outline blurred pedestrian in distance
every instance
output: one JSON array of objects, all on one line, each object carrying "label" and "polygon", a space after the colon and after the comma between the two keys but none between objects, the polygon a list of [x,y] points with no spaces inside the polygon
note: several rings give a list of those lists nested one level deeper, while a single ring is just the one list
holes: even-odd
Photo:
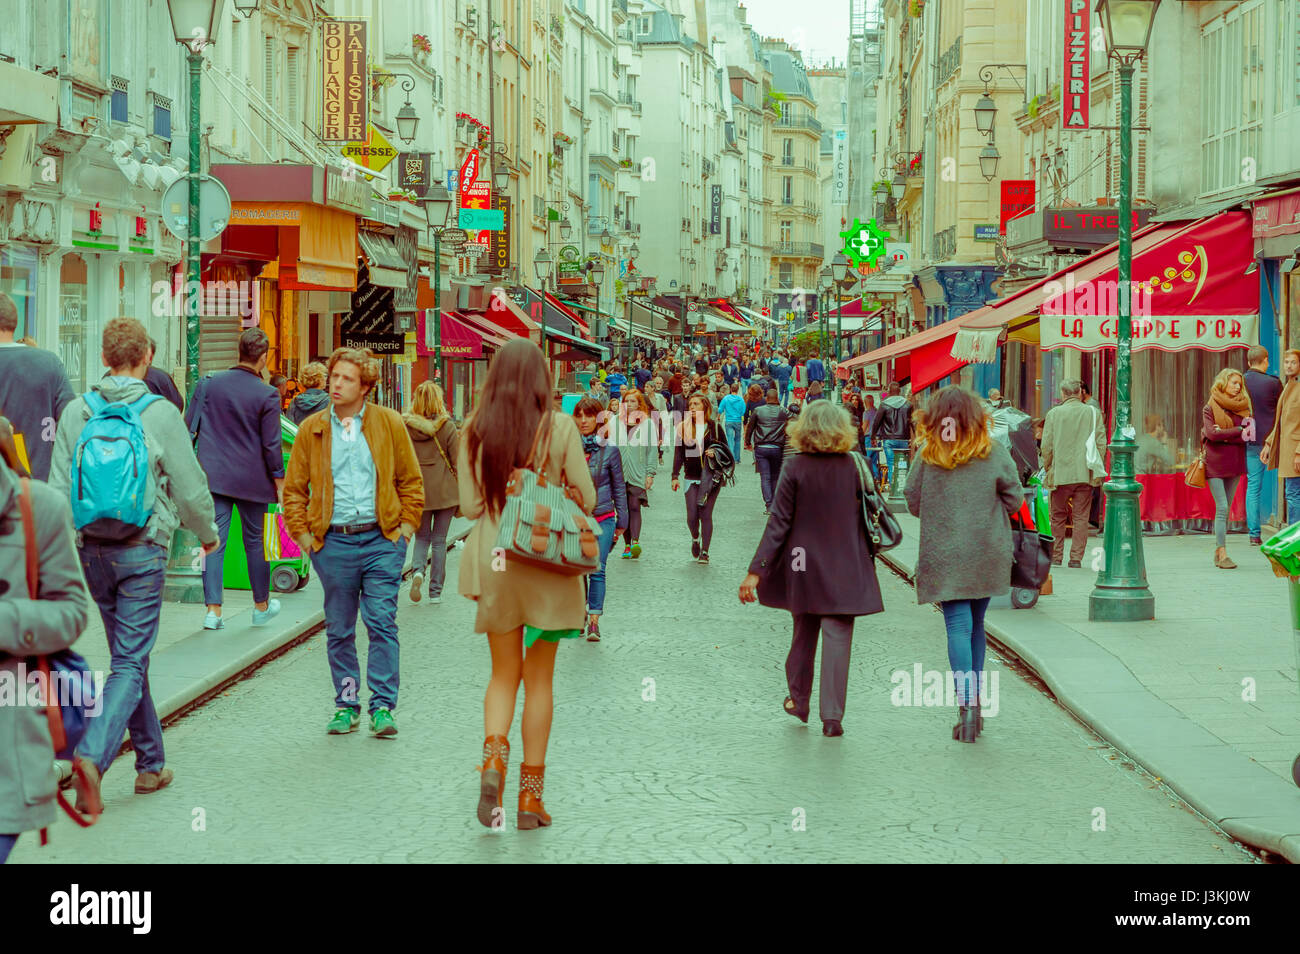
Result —
[{"label": "blurred pedestrian in distance", "polygon": [[1006,448],[990,437],[987,415],[974,393],[952,385],[935,394],[917,420],[918,451],[904,489],[909,511],[921,521],[915,580],[918,603],[939,603],[944,616],[950,666],[954,675],[958,715],[952,738],[973,743],[982,729],[980,683],[986,652],[984,617],[991,598],[1009,592],[1012,543],[1009,516],[1019,511],[1025,500],[1015,464]]},{"label": "blurred pedestrian in distance", "polygon": [[741,455],[741,443],[743,424],[747,411],[745,401],[740,395],[739,378],[729,386],[718,403],[718,414],[728,438],[728,442],[734,460],[739,463]]},{"label": "blurred pedestrian in distance", "polygon": [[1238,485],[1248,470],[1244,431],[1255,426],[1250,398],[1242,372],[1229,368],[1219,372],[1211,388],[1209,397],[1202,410],[1202,434],[1205,444],[1205,470],[1206,482],[1215,503],[1215,526],[1216,548],[1213,565],[1222,569],[1232,569],[1238,566],[1226,554],[1226,535],[1230,509]]},{"label": "blurred pedestrian in distance", "polygon": [[[483,826],[499,828],[509,752],[508,736],[521,679],[525,689],[522,724],[524,758],[520,782],[518,828],[533,828],[552,824],[542,802],[546,753],[552,722],[552,679],[558,640],[582,637],[584,622],[583,580],[577,576],[561,576],[539,566],[500,558],[495,548],[508,484],[515,469],[528,465],[553,484],[570,487],[588,514],[596,503],[596,491],[585,458],[582,439],[573,418],[549,412],[547,366],[540,348],[525,339],[513,339],[499,350],[490,367],[478,405],[466,423],[457,467],[462,513],[474,523],[461,560],[459,591],[477,602],[474,631],[487,634],[493,668],[484,701],[485,742],[477,817]],[[529,461],[531,450],[540,447],[550,449],[543,460]]]},{"label": "blurred pedestrian in distance", "polygon": [[792,414],[780,405],[778,391],[773,388],[767,392],[766,403],[751,412],[745,435],[745,443],[754,448],[755,468],[760,478],[760,486],[766,514],[770,511],[779,482],[788,442],[787,427]]},{"label": "blurred pedestrian in distance", "polygon": [[902,395],[899,382],[895,380],[888,385],[887,393],[875,415],[870,431],[871,443],[883,445],[888,473],[887,480],[890,485],[897,482],[895,456],[898,451],[906,451],[909,447],[914,432],[913,415],[914,408],[908,398]]},{"label": "blurred pedestrian in distance", "polygon": [[573,414],[581,439],[587,466],[596,491],[596,502],[592,511],[597,527],[596,535],[599,548],[599,568],[587,578],[587,614],[584,630],[588,642],[598,642],[602,638],[598,621],[603,612],[607,587],[606,568],[608,556],[617,537],[624,532],[628,524],[627,488],[622,466],[622,457],[619,446],[608,435],[617,434],[618,416],[617,401],[612,412],[607,412],[594,402],[580,401]]},{"label": "blurred pedestrian in distance", "polygon": [[1003,398],[999,388],[991,388],[987,393],[988,403],[991,409],[996,410],[1007,405]]},{"label": "blurred pedestrian in distance", "polygon": [[270,599],[270,572],[262,543],[263,525],[269,504],[280,499],[285,477],[278,391],[262,380],[270,345],[266,333],[255,326],[244,331],[239,338],[239,364],[226,371],[210,374],[198,382],[186,417],[216,508],[216,520],[221,541],[211,560],[205,561],[203,576],[204,600],[207,605],[204,630],[223,629],[222,607],[224,600],[223,563],[233,510],[238,507],[249,578],[255,604],[252,622],[255,627],[264,625],[280,612],[280,600]]},{"label": "blurred pedestrian in distance", "polygon": [[689,400],[684,418],[677,427],[672,474],[672,491],[680,489],[679,476],[684,477],[686,483],[685,498],[688,529],[692,538],[692,557],[702,564],[710,562],[708,552],[713,532],[713,510],[721,487],[711,467],[705,466],[705,457],[713,454],[715,445],[727,445],[723,428],[711,415],[710,406],[704,394],[696,392]]},{"label": "blurred pedestrian in distance", "polygon": [[1062,402],[1049,410],[1045,418],[1041,447],[1041,459],[1046,475],[1044,485],[1051,490],[1051,519],[1053,539],[1053,564],[1059,566],[1063,561],[1066,531],[1070,530],[1072,536],[1069,563],[1070,568],[1080,568],[1087,544],[1092,488],[1105,480],[1104,454],[1106,445],[1103,417],[1095,405],[1083,404],[1082,382],[1077,379],[1063,381],[1060,387]]},{"label": "blurred pedestrian in distance", "polygon": [[39,348],[31,349],[15,339],[18,322],[18,311],[13,299],[0,292],[0,414],[8,419],[13,429],[19,459],[35,479],[46,482],[50,476],[50,462],[56,426],[64,410],[75,396],[62,362],[52,353]]},{"label": "blurred pedestrian in distance", "polygon": [[412,577],[409,595],[413,602],[420,602],[427,565],[430,603],[441,603],[444,584],[448,530],[458,507],[459,495],[454,459],[458,452],[459,433],[446,407],[442,388],[429,380],[416,386],[410,413],[401,416],[413,444],[423,483],[424,505],[415,534],[412,558]]},{"label": "blurred pedestrian in distance", "polygon": [[800,452],[785,468],[764,534],[739,590],[741,603],[756,601],[792,612],[794,633],[785,668],[789,692],[783,710],[807,723],[818,639],[822,635],[819,714],[826,737],[842,736],[854,618],[884,610],[872,553],[868,547],[859,500],[859,469],[851,455],[859,438],[845,410],[822,401],[806,409],[790,428],[790,439]]},{"label": "blurred pedestrian in distance", "polygon": [[620,411],[618,448],[622,459],[622,469],[626,487],[628,517],[624,534],[624,559],[638,559],[642,551],[639,539],[642,526],[641,508],[648,504],[648,493],[652,487],[661,453],[659,448],[660,432],[656,421],[651,418],[652,409],[645,395],[635,389],[624,393]]},{"label": "blurred pedestrian in distance", "polygon": [[326,382],[326,365],[320,362],[311,362],[304,367],[299,376],[299,381],[304,390],[297,394],[290,403],[287,415],[294,424],[300,426],[311,414],[328,409],[329,395],[324,386]]},{"label": "blurred pedestrian in distance", "polygon": [[170,374],[155,367],[154,362],[157,356],[157,341],[151,338],[149,364],[146,374],[145,383],[148,390],[165,398],[175,405],[179,411],[184,412],[184,402]]}]

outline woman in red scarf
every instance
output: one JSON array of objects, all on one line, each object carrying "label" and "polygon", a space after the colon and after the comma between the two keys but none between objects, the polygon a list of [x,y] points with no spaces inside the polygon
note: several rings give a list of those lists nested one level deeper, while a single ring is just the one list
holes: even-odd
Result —
[{"label": "woman in red scarf", "polygon": [[1213,496],[1216,510],[1215,519],[1216,548],[1213,565],[1224,570],[1238,567],[1226,554],[1226,533],[1229,510],[1239,482],[1246,473],[1246,455],[1243,431],[1248,426],[1253,430],[1252,408],[1242,373],[1234,369],[1225,369],[1217,375],[1202,413],[1207,484]]}]

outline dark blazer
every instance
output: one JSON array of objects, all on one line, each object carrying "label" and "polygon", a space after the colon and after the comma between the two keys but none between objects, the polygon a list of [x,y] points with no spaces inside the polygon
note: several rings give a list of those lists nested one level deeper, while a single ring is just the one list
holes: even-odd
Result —
[{"label": "dark blazer", "polygon": [[279,392],[249,368],[238,366],[201,378],[192,399],[186,419],[192,434],[197,432],[196,450],[200,464],[208,477],[209,488],[212,493],[255,502],[271,502],[277,499],[274,480],[285,476],[281,433]]},{"label": "dark blazer", "polygon": [[165,398],[175,405],[179,411],[184,412],[184,402],[171,376],[151,365],[146,372],[145,383],[148,390]]},{"label": "dark blazer", "polygon": [[628,525],[628,509],[625,477],[623,472],[621,453],[616,445],[608,443],[599,447],[596,451],[586,455],[589,472],[596,490],[596,503],[592,511],[593,516],[599,518],[615,512],[615,526],[622,529]]},{"label": "dark blazer", "polygon": [[757,592],[760,604],[793,612],[856,616],[880,613],[883,607],[874,561],[867,547],[858,495],[859,481],[856,465],[849,454],[799,453],[783,464],[766,530],[748,570],[760,577]]}]

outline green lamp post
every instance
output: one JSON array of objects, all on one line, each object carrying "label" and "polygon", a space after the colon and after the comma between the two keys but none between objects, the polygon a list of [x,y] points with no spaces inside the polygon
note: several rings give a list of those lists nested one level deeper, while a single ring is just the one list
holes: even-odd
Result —
[{"label": "green lamp post", "polygon": [[1103,488],[1107,502],[1104,531],[1105,564],[1089,597],[1089,619],[1101,621],[1133,621],[1154,619],[1154,597],[1148,586],[1144,560],[1139,505],[1141,486],[1135,479],[1136,432],[1131,423],[1131,386],[1132,154],[1132,80],[1135,62],[1145,53],[1159,0],[1097,0],[1096,11],[1102,22],[1109,55],[1118,61],[1120,112],[1119,126],[1120,190],[1118,208],[1118,309],[1115,428],[1109,446],[1112,457],[1111,475]]}]

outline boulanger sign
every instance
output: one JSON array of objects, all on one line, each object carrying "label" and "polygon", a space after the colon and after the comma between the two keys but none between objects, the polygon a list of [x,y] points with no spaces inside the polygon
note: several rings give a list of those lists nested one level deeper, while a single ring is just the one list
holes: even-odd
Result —
[{"label": "boulanger sign", "polygon": [[367,42],[367,23],[361,20],[325,20],[322,25],[323,67],[322,98],[322,140],[330,145],[364,141],[368,124]]}]

